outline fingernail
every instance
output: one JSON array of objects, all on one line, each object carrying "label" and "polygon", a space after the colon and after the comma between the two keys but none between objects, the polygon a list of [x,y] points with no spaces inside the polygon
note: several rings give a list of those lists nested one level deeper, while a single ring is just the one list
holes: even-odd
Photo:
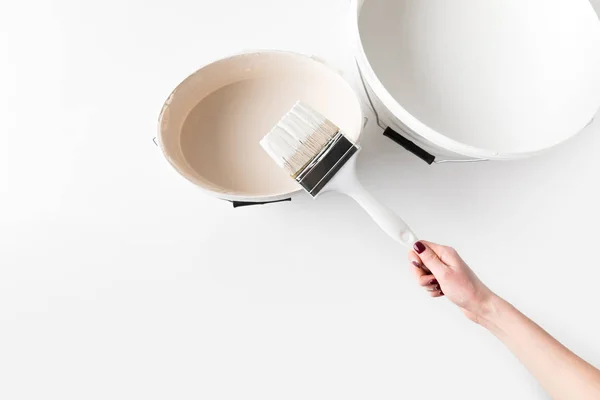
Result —
[{"label": "fingernail", "polygon": [[439,290],[441,291],[439,291],[440,295],[444,295],[443,291]]},{"label": "fingernail", "polygon": [[438,282],[438,281],[434,279],[434,280],[429,281],[429,284],[432,285],[437,284]]},{"label": "fingernail", "polygon": [[437,290],[441,292],[441,288],[438,284],[435,288],[435,290]]},{"label": "fingernail", "polygon": [[412,261],[412,263],[415,267],[420,268],[421,268],[421,264],[416,261]]},{"label": "fingernail", "polygon": [[425,245],[424,244],[420,242],[416,242],[413,247],[414,247],[414,249],[418,254],[422,254],[426,249]]}]

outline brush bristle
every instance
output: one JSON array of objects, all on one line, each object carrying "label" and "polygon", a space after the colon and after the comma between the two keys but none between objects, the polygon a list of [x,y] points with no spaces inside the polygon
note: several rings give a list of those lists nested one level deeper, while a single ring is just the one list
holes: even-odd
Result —
[{"label": "brush bristle", "polygon": [[317,156],[327,144],[340,130],[337,126],[309,106],[301,102],[297,102],[294,106],[260,142],[263,148],[279,166],[285,169],[292,177],[299,172]]}]

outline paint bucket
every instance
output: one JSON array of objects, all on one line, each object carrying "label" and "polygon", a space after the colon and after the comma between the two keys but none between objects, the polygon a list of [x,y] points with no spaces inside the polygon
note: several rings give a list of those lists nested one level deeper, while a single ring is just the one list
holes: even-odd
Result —
[{"label": "paint bucket", "polygon": [[353,141],[358,139],[364,124],[359,96],[338,72],[314,58],[289,52],[263,51],[237,55],[216,61],[198,70],[182,82],[171,94],[163,107],[159,120],[158,144],[167,160],[184,177],[211,195],[234,202],[234,206],[280,201],[300,190],[299,185],[282,170],[278,168],[260,146],[259,141],[298,100],[302,101],[319,110],[340,127]]},{"label": "paint bucket", "polygon": [[350,27],[355,45],[355,59],[368,104],[376,114],[378,123],[390,137],[430,163],[451,160],[507,160],[527,157],[551,148],[575,135],[590,123],[600,107],[600,21],[588,0],[458,0],[351,0]]}]

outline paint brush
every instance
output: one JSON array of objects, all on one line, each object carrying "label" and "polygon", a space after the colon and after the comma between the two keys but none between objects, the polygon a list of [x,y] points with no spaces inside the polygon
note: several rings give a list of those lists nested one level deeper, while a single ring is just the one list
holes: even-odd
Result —
[{"label": "paint brush", "polygon": [[306,104],[298,102],[260,142],[264,149],[279,166],[284,168],[314,199],[324,192],[335,191],[351,196],[391,238],[410,248],[418,239],[404,221],[391,210],[377,201],[358,181],[356,173],[356,157],[361,148],[347,138],[337,126]]}]

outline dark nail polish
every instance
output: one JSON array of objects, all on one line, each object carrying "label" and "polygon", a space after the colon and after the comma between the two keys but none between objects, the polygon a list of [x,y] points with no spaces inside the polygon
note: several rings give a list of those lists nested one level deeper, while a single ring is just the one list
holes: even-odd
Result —
[{"label": "dark nail polish", "polygon": [[444,295],[444,294],[441,290],[439,291],[440,295]]},{"label": "dark nail polish", "polygon": [[420,242],[416,242],[413,247],[414,247],[414,249],[418,254],[422,254],[426,249],[425,245],[424,244]]},{"label": "dark nail polish", "polygon": [[420,268],[421,268],[421,264],[416,261],[412,261],[412,263],[415,267]]},{"label": "dark nail polish", "polygon": [[441,292],[441,288],[438,284],[435,288],[435,290],[437,290]]},{"label": "dark nail polish", "polygon": [[432,285],[437,284],[438,282],[438,281],[434,279],[434,280],[429,281],[429,284]]}]

